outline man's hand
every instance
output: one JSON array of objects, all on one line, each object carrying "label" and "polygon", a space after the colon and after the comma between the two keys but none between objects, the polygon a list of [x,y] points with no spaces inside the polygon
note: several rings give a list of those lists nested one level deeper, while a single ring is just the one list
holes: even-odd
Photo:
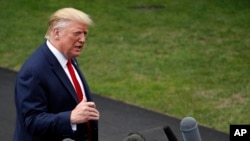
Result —
[{"label": "man's hand", "polygon": [[99,116],[99,112],[96,108],[96,106],[94,102],[88,102],[85,100],[83,100],[72,110],[70,119],[72,124],[77,124],[84,123],[90,120],[98,120],[100,115]]}]

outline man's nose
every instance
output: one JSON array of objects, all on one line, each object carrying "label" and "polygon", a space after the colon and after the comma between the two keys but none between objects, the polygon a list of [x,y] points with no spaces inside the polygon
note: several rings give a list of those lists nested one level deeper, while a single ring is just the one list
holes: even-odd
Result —
[{"label": "man's nose", "polygon": [[86,39],[86,35],[85,34],[81,34],[79,41],[83,43],[84,43]]}]

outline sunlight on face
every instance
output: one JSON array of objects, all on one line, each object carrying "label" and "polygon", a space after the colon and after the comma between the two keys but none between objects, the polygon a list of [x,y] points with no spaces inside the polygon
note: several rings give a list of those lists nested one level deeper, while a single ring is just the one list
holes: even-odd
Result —
[{"label": "sunlight on face", "polygon": [[88,31],[88,26],[83,23],[78,22],[74,21],[71,21],[69,26],[64,29],[60,30],[58,34],[58,39],[59,47],[63,54],[68,58],[78,57],[80,54],[82,50],[86,40],[86,36]]}]

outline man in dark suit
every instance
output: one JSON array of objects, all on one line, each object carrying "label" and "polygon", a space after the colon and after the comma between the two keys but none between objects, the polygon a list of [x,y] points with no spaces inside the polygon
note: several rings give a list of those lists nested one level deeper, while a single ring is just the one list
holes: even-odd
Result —
[{"label": "man in dark suit", "polygon": [[58,10],[50,17],[49,26],[46,35],[46,42],[41,45],[27,60],[19,71],[16,81],[15,90],[15,100],[17,116],[16,121],[16,126],[13,141],[60,141],[64,140],[81,141],[98,141],[98,124],[99,114],[92,97],[90,90],[84,77],[79,68],[75,58],[79,56],[83,48],[88,30],[88,26],[92,24],[92,21],[87,14],[79,10],[72,8],[64,8]]}]

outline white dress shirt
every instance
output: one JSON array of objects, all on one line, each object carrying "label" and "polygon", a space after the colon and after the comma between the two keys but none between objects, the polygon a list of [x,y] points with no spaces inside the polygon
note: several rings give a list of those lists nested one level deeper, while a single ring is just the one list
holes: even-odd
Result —
[{"label": "white dress shirt", "polygon": [[[67,65],[68,59],[56,48],[47,40],[46,43],[48,47],[53,54],[56,58],[60,64],[61,66],[64,70],[71,82],[74,88],[74,84],[70,75]],[[73,65],[74,72],[75,70],[76,77],[80,85],[81,89],[83,93],[84,94],[84,88],[81,80],[75,68],[74,67]],[[72,126],[72,130],[74,131],[78,130],[76,128],[76,124],[71,124]],[[83,94],[83,98],[85,98],[85,94],[84,96]],[[72,63],[74,63],[73,61]]]}]

